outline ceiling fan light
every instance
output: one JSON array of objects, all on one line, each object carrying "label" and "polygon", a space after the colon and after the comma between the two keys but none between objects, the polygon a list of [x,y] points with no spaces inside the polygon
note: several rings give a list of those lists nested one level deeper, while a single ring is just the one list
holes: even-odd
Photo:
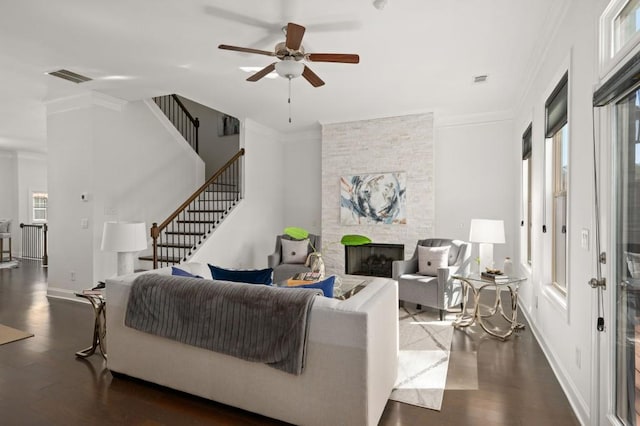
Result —
[{"label": "ceiling fan light", "polygon": [[296,78],[300,76],[304,70],[304,63],[291,60],[283,60],[276,63],[275,66],[276,72],[282,77],[291,79]]}]

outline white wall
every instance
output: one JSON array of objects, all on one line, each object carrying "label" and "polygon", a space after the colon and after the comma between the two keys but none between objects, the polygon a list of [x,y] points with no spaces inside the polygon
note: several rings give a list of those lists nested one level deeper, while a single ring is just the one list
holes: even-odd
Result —
[{"label": "white wall", "polygon": [[238,152],[240,148],[239,135],[234,135],[218,136],[218,129],[219,121],[224,114],[196,102],[183,97],[179,97],[189,112],[193,116],[199,119],[200,123],[199,134],[199,154],[205,163],[206,178],[210,177]]},{"label": "white wall", "polygon": [[[454,238],[469,241],[470,219],[479,218],[504,220],[506,244],[494,245],[494,261],[496,267],[501,268],[505,257],[515,255],[517,224],[517,212],[514,207],[517,203],[519,167],[519,162],[509,161],[520,149],[519,141],[513,139],[513,122],[509,119],[484,122],[454,123],[439,123],[436,119],[435,142],[435,237]],[[473,244],[472,259],[477,258],[477,244]]]},{"label": "white wall", "polygon": [[[32,207],[33,209],[32,196],[32,192],[47,192],[47,159],[45,154],[26,152],[17,152],[17,171],[18,181],[17,188],[18,210],[18,223],[32,224],[33,220]],[[21,255],[22,251],[22,237],[13,240],[15,252]]]},{"label": "white wall", "polygon": [[314,234],[321,235],[321,214],[322,198],[320,194],[321,188],[321,170],[322,144],[321,128],[315,130],[286,136],[284,148],[284,170],[283,192],[285,196],[284,203],[284,220],[285,226],[294,226],[301,227]]},{"label": "white wall", "polygon": [[[597,20],[607,2],[598,0],[584,2],[571,2],[564,14],[559,17],[559,25],[544,54],[530,78],[529,88],[516,114],[513,141],[519,141],[528,124],[532,121],[533,203],[533,236],[532,269],[521,293],[521,304],[578,417],[583,424],[597,424],[598,419],[591,419],[590,404],[593,393],[599,389],[592,380],[591,369],[593,358],[591,343],[595,333],[595,319],[591,311],[596,293],[585,284],[594,275],[596,254],[580,245],[581,231],[586,228],[593,237],[593,182],[592,113],[591,100],[594,85],[597,81]],[[569,183],[568,196],[568,296],[564,299],[550,284],[551,271],[550,234],[541,233],[543,189],[544,104],[546,99],[567,69],[569,70]],[[514,154],[510,161],[519,162],[519,155]],[[524,255],[518,255],[517,260],[524,264]]]},{"label": "white wall", "polygon": [[245,178],[245,186],[244,199],[203,244],[190,260],[209,263],[228,268],[267,268],[267,256],[274,251],[276,235],[281,234],[285,226],[284,217],[285,194],[283,190],[284,169],[285,167],[282,135],[250,120],[242,123],[241,142],[245,150],[244,162]]},{"label": "white wall", "polygon": [[16,244],[20,237],[19,228],[18,203],[17,188],[18,182],[16,153],[8,151],[0,151],[0,219],[12,219],[11,227],[12,241],[12,251],[14,255],[18,253]]},{"label": "white wall", "polygon": [[[93,93],[48,103],[48,133],[49,153],[48,157],[49,213],[50,236],[49,241],[50,262],[48,295],[72,298],[72,293],[113,275],[116,271],[116,254],[100,251],[103,222],[111,220],[126,220],[145,221],[150,228],[152,222],[161,222],[204,181],[204,164],[151,101],[126,102]],[[81,201],[82,192],[89,193],[89,202]],[[87,222],[87,229],[80,226],[85,218]],[[75,272],[75,280],[70,276]]]}]

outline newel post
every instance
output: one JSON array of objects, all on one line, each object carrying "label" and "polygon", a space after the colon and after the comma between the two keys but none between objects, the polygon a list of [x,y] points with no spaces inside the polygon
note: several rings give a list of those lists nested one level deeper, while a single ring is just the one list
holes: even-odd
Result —
[{"label": "newel post", "polygon": [[157,244],[157,240],[159,236],[160,231],[158,227],[157,223],[153,222],[150,233],[153,241],[152,245],[153,245],[152,251],[153,261],[153,269],[157,269],[158,265]]}]

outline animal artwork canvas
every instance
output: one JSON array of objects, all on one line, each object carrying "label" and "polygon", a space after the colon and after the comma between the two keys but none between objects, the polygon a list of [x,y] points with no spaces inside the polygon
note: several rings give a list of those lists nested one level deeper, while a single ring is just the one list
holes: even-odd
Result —
[{"label": "animal artwork canvas", "polygon": [[345,176],[341,177],[340,216],[342,225],[402,224],[406,224],[406,172],[394,172],[392,173],[380,173]]}]

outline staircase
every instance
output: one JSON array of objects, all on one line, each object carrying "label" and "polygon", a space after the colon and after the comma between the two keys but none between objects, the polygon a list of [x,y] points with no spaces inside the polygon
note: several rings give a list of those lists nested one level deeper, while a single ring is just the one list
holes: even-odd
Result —
[{"label": "staircase", "polygon": [[151,236],[153,240],[151,256],[140,256],[140,260],[153,262],[154,269],[186,261],[202,243],[229,214],[243,197],[241,181],[243,148],[217,172],[164,221],[160,225],[153,223],[151,230]]},{"label": "staircase", "polygon": [[[186,261],[229,214],[243,197],[242,186],[243,167],[242,160],[244,149],[240,149],[232,158],[199,188],[161,224],[153,223],[151,234],[153,241],[151,255],[138,257],[142,261],[152,261],[154,269]],[[156,103],[195,151],[198,152],[198,133],[199,121],[190,114],[175,94],[154,98]]]}]

